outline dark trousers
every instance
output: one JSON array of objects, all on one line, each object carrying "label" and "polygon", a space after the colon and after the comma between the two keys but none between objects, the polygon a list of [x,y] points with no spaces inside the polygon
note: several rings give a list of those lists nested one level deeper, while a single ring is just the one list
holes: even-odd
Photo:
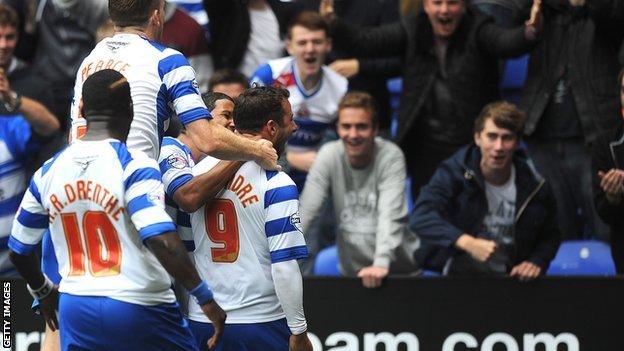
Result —
[{"label": "dark trousers", "polygon": [[608,227],[598,216],[593,203],[592,178],[591,160],[589,150],[582,138],[569,138],[567,139],[531,139],[527,140],[529,153],[539,172],[552,187],[556,202],[558,220],[563,240],[584,239],[597,239],[608,241]]}]

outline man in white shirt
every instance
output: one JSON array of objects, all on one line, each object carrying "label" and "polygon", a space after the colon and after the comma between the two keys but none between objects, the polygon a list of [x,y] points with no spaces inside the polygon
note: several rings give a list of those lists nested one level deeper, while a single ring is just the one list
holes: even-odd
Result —
[{"label": "man in white shirt", "polygon": [[109,10],[111,19],[115,25],[115,33],[113,37],[103,39],[84,60],[76,76],[75,93],[72,111],[72,139],[79,138],[86,130],[86,123],[79,113],[79,105],[82,83],[88,76],[99,70],[109,68],[119,71],[127,78],[131,86],[134,106],[134,118],[128,139],[128,148],[144,151],[154,160],[158,157],[163,134],[167,128],[171,114],[175,112],[182,123],[186,127],[188,135],[202,152],[226,159],[239,160],[254,160],[268,169],[277,169],[277,153],[266,140],[250,141],[231,133],[210,120],[210,115],[200,96],[194,71],[185,57],[177,51],[163,46],[155,42],[161,37],[164,21],[164,0],[139,1],[135,0],[109,0]]},{"label": "man in white shirt", "polygon": [[[217,197],[191,215],[191,225],[196,248],[194,254],[195,262],[200,274],[208,279],[217,299],[225,301],[225,309],[228,314],[228,324],[220,350],[227,351],[255,350],[296,351],[312,351],[306,332],[307,326],[303,308],[303,285],[297,259],[307,257],[307,249],[301,228],[298,210],[298,192],[292,180],[284,172],[266,171],[253,162],[245,162]],[[297,128],[288,99],[288,90],[272,87],[258,87],[247,90],[238,98],[234,117],[237,131],[252,138],[268,138],[281,152],[286,141]],[[203,344],[212,334],[212,327],[207,318],[202,316],[197,304],[191,301],[189,308],[190,326],[198,341]],[[208,157],[192,168],[196,176],[210,170],[219,160]]]}]

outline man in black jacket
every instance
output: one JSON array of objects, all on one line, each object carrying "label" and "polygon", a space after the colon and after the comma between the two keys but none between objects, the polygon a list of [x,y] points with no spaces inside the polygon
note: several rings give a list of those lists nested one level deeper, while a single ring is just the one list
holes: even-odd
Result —
[{"label": "man in black jacket", "polygon": [[552,186],[557,201],[560,226],[565,239],[595,238],[606,239],[607,229],[598,217],[592,200],[590,147],[602,130],[617,128],[621,122],[619,115],[618,86],[615,79],[620,67],[617,57],[618,49],[624,35],[624,0],[566,0],[543,0],[542,11],[544,19],[541,38],[531,52],[526,80],[520,104],[527,117],[524,133],[530,155],[544,176]]},{"label": "man in black jacket", "polygon": [[[401,55],[403,62],[403,88],[398,124],[397,142],[405,152],[409,172],[412,178],[412,192],[415,197],[419,188],[427,182],[439,163],[471,140],[472,134],[471,125],[484,105],[499,98],[499,85],[498,58],[517,56],[529,50],[539,27],[539,11],[535,11],[525,26],[511,29],[504,29],[494,24],[493,19],[479,12],[466,8],[464,0],[424,0],[424,13],[408,15],[398,22],[367,30],[361,30],[337,19],[332,21],[334,45],[360,56]],[[333,13],[331,1],[324,0],[321,4],[321,14],[330,20]]]},{"label": "man in black jacket", "polygon": [[423,187],[410,220],[410,228],[421,237],[421,247],[416,257],[425,268],[443,268],[448,275],[481,275],[506,274],[529,280],[545,273],[559,246],[560,234],[556,221],[555,203],[550,188],[529,164],[521,151],[517,150],[523,126],[524,116],[515,105],[504,102],[488,104],[475,122],[474,137],[475,144],[463,148],[450,158],[442,163],[428,184]]},{"label": "man in black jacket", "polygon": [[[610,226],[610,241],[612,257],[618,274],[624,274],[624,148],[624,126],[620,123],[619,126],[601,134],[595,143],[592,152],[594,201],[598,214]],[[619,74],[620,90],[620,98],[624,116],[624,70]]]}]

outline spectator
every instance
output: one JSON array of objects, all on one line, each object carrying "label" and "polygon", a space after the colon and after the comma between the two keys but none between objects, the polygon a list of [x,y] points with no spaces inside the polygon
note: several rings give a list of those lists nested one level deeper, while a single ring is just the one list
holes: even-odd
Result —
[{"label": "spectator", "polygon": [[[595,142],[592,153],[594,198],[596,209],[601,218],[610,226],[610,241],[612,257],[618,274],[624,274],[624,215],[624,203],[623,199],[624,191],[624,127],[621,122],[617,127],[603,132]],[[619,76],[622,112],[624,115],[624,69]]]},{"label": "spectator", "polygon": [[[381,135],[390,135],[391,117],[390,97],[387,86],[387,79],[399,76],[402,67],[399,56],[370,58],[364,57],[355,57],[342,48],[334,46],[328,57],[329,67],[349,79],[349,90],[365,91],[371,94],[378,105],[377,110]],[[345,0],[336,3],[336,13],[343,19],[353,24],[361,26],[377,26],[387,23],[396,22],[399,18],[399,5],[397,0]],[[319,8],[320,0],[302,0],[306,10],[315,10]]]},{"label": "spectator", "polygon": [[291,168],[289,174],[301,191],[308,171],[313,163],[325,132],[335,122],[338,103],[347,90],[348,83],[345,78],[323,65],[326,56],[331,49],[331,40],[328,36],[329,32],[327,26],[321,17],[313,12],[303,12],[294,19],[289,28],[289,38],[287,42],[287,50],[291,56],[271,61],[259,67],[253,75],[252,81],[261,84],[282,86],[288,89],[290,93],[289,101],[295,115],[295,120],[299,127],[288,142],[286,152],[286,158]]},{"label": "spectator", "polygon": [[524,86],[520,104],[527,117],[524,133],[530,156],[551,185],[558,205],[558,217],[564,239],[597,238],[606,239],[607,229],[597,214],[593,203],[591,161],[588,145],[594,142],[601,130],[617,128],[621,121],[619,115],[618,86],[613,78],[617,76],[620,67],[617,56],[618,48],[624,36],[624,1],[620,0],[581,0],[543,0],[544,23],[543,36],[533,49],[529,61],[527,79]]},{"label": "spectator", "polygon": [[63,132],[68,130],[69,125],[70,107],[76,73],[82,61],[94,47],[96,31],[108,19],[107,0],[40,0],[36,18],[38,38],[33,67],[50,84],[55,106],[52,112],[61,119]]},{"label": "spectator", "polygon": [[216,71],[209,80],[208,85],[208,92],[218,92],[223,93],[233,98],[235,98],[242,94],[243,91],[249,88],[249,82],[247,77],[238,71],[231,69],[222,69]]},{"label": "spectator", "polygon": [[204,0],[204,6],[208,14],[210,34],[216,69],[229,68],[237,70],[250,77],[256,68],[267,61],[281,57],[284,49],[284,44],[282,39],[285,35],[288,23],[294,16],[298,9],[296,2],[273,0]]},{"label": "spectator", "polygon": [[166,0],[170,3],[174,3],[177,7],[181,9],[191,16],[207,33],[208,31],[208,17],[203,5],[202,0]]},{"label": "spectator", "polygon": [[[422,190],[411,217],[410,226],[422,239],[422,247],[416,256],[425,267],[440,269],[445,264],[444,271],[450,275],[478,275],[507,274],[524,280],[533,279],[545,273],[559,246],[560,234],[556,221],[555,202],[549,186],[530,165],[518,146],[525,116],[513,105],[503,101],[486,105],[475,123],[474,136],[475,143],[461,149],[439,167],[430,181]],[[450,249],[451,257],[443,263],[441,259],[443,251],[440,247]]]},{"label": "spectator", "polygon": [[504,29],[495,25],[490,17],[466,7],[464,0],[424,0],[424,13],[408,15],[398,22],[367,30],[356,28],[339,19],[331,20],[334,16],[332,1],[322,0],[321,13],[332,22],[335,46],[342,48],[357,56],[401,55],[403,62],[403,87],[396,139],[407,157],[407,166],[412,179],[412,192],[415,198],[419,188],[427,182],[441,161],[470,141],[472,132],[469,127],[485,104],[499,98],[499,76],[497,58],[519,55],[529,49],[538,27],[539,11],[535,11],[525,26],[512,29]]},{"label": "spectator", "polygon": [[189,15],[183,11],[177,8],[175,4],[167,2],[165,8],[165,22],[161,42],[167,46],[177,50],[187,57],[189,62],[196,72],[196,79],[200,87],[205,87],[214,70],[212,58],[209,53],[208,46],[204,31],[198,23]]},{"label": "spectator", "polygon": [[[417,238],[407,229],[407,207],[404,193],[406,176],[404,156],[400,149],[391,142],[376,137],[379,125],[372,97],[368,93],[350,92],[340,101],[337,128],[341,140],[329,142],[321,148],[311,170],[301,198],[301,215],[304,234],[312,223],[318,220],[324,202],[328,199],[332,200],[338,227],[337,242],[341,274],[348,276],[359,276],[366,287],[378,287],[389,273],[409,273],[416,270],[412,257],[418,243]],[[306,239],[312,258],[318,249],[317,238],[308,236]]]},{"label": "spectator", "polygon": [[[9,6],[0,4],[0,66],[2,70],[0,77],[2,88],[2,100],[6,104],[0,104],[0,115],[13,115],[17,113],[41,120],[57,119],[50,111],[54,105],[51,89],[44,79],[37,75],[26,63],[14,56],[14,51],[19,41],[18,29],[19,25],[19,20],[15,11]],[[39,144],[46,143],[45,147],[40,148],[41,152],[24,155],[29,157],[27,168],[27,174],[31,173],[58,148],[58,144],[51,138],[54,133],[50,133],[45,139],[39,138]],[[21,101],[16,110],[11,110],[12,104]],[[58,121],[53,126],[60,125]]]},{"label": "spectator", "polygon": [[27,161],[39,152],[41,144],[58,131],[60,124],[54,115],[43,105],[33,98],[38,97],[50,97],[40,90],[39,86],[45,88],[41,80],[21,61],[12,55],[18,40],[19,20],[14,10],[6,5],[0,5],[0,102],[0,180],[0,207],[2,215],[0,217],[0,276],[16,276],[15,267],[9,262],[7,246],[13,218],[26,189],[30,173],[27,169]]}]

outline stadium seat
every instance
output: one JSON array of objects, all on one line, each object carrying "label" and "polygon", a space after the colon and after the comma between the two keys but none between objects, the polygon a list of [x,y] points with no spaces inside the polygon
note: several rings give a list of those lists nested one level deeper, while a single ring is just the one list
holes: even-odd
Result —
[{"label": "stadium seat", "polygon": [[555,258],[551,263],[547,275],[552,276],[581,276],[585,275],[604,276],[611,276],[615,275],[615,267],[611,257],[610,247],[606,243],[599,241],[588,240],[586,241],[570,241],[562,242]]},{"label": "stadium seat", "polygon": [[338,256],[337,251],[337,247],[334,245],[322,249],[317,255],[315,259],[314,268],[314,275],[327,276],[340,276]]},{"label": "stadium seat", "polygon": [[506,61],[503,75],[501,81],[500,88],[504,99],[515,103],[519,103],[521,92],[527,75],[528,55],[523,56],[515,59],[511,59]]},{"label": "stadium seat", "polygon": [[392,110],[391,121],[391,135],[392,137],[396,136],[398,125],[398,113],[400,105],[401,96],[402,88],[402,78],[394,78],[387,80],[387,86],[390,96],[390,105]]}]

